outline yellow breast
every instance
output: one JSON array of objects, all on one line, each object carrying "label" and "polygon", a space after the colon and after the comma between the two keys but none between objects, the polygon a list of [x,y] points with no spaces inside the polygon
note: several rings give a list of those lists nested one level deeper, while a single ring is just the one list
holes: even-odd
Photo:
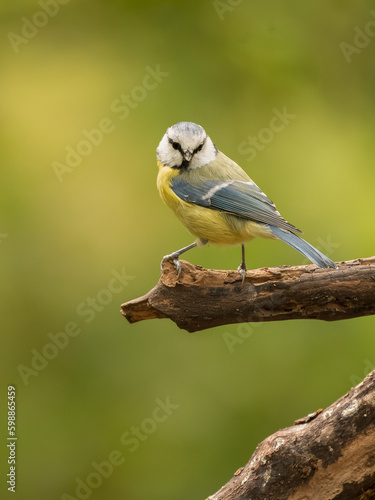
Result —
[{"label": "yellow breast", "polygon": [[172,209],[176,215],[189,231],[193,235],[198,238],[207,240],[212,243],[220,245],[240,244],[251,240],[255,237],[270,237],[269,232],[265,231],[262,226],[254,222],[231,215],[183,201],[173,192],[170,186],[172,179],[180,174],[178,169],[173,169],[158,162],[159,173],[157,179],[157,186],[161,197],[168,207]]}]

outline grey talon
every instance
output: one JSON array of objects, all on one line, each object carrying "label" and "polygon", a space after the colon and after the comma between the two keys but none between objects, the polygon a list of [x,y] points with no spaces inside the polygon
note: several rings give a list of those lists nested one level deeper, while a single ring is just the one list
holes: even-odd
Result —
[{"label": "grey talon", "polygon": [[244,284],[244,282],[246,275],[246,269],[243,269],[240,265],[238,268],[238,272],[239,272],[242,278],[242,284]]},{"label": "grey talon", "polygon": [[177,271],[177,272],[178,279],[181,273],[181,264],[179,260],[178,255],[175,254],[177,253],[172,253],[174,254],[171,254],[164,256],[161,262],[160,268],[161,272],[162,275],[164,271],[164,262],[169,259],[172,259]]},{"label": "grey talon", "polygon": [[181,272],[181,264],[178,258],[174,258],[176,259],[173,259],[173,261],[176,267],[177,272],[177,276],[179,279]]}]

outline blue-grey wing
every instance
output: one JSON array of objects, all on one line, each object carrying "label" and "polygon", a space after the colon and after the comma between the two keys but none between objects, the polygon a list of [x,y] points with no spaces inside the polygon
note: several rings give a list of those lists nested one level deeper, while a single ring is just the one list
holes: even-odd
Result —
[{"label": "blue-grey wing", "polygon": [[272,225],[287,230],[301,233],[301,231],[291,224],[284,220],[271,200],[262,192],[258,186],[250,182],[232,180],[224,181],[208,180],[203,180],[197,185],[193,185],[178,176],[173,179],[171,184],[171,188],[176,195],[183,200],[200,206],[218,210],[234,215],[241,218]]}]

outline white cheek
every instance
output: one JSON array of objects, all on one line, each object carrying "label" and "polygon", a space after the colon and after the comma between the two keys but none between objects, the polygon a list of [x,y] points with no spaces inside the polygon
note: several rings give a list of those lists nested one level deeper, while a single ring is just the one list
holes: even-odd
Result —
[{"label": "white cheek", "polygon": [[174,149],[170,154],[168,158],[168,164],[171,166],[177,166],[181,165],[182,161],[183,161],[182,156],[178,151],[174,151]]},{"label": "white cheek", "polygon": [[173,149],[169,143],[168,139],[164,136],[157,149],[157,156],[158,160],[160,160],[163,165],[173,166],[177,165],[181,165],[182,161],[182,157],[179,151]]},{"label": "white cheek", "polygon": [[171,148],[164,148],[158,151],[158,158],[164,166],[165,165],[172,167],[177,165],[177,166],[181,165],[182,161],[182,157],[180,153]]},{"label": "white cheek", "polygon": [[216,151],[213,145],[214,144],[207,144],[207,147],[202,150],[202,151],[195,155],[191,161],[190,166],[191,169],[199,168],[214,161],[216,157]]}]

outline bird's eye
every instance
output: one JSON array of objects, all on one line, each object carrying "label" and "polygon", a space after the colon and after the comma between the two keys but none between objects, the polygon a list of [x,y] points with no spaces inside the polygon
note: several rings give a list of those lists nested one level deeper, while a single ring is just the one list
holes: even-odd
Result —
[{"label": "bird's eye", "polygon": [[180,146],[179,143],[175,142],[172,142],[172,147],[176,150],[178,150]]},{"label": "bird's eye", "polygon": [[202,150],[204,143],[201,143],[198,147],[194,149],[193,154],[194,154]]}]

